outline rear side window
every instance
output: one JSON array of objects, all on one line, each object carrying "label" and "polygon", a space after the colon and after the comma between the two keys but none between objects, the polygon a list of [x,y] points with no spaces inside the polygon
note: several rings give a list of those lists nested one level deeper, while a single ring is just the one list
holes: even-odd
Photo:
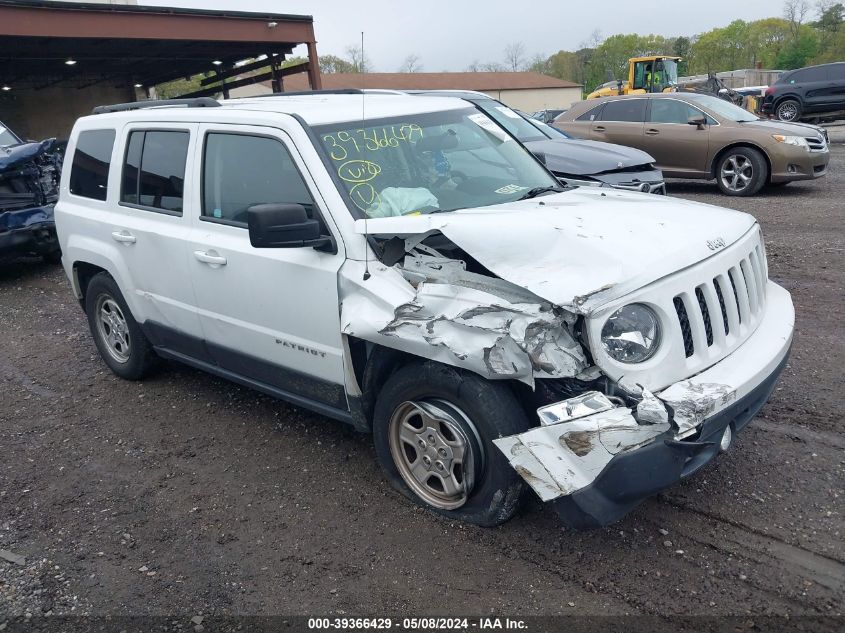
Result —
[{"label": "rear side window", "polygon": [[828,79],[836,81],[845,81],[845,63],[840,63],[838,64],[833,64],[828,67]]},{"label": "rear side window", "polygon": [[254,205],[266,203],[293,203],[303,205],[311,218],[314,204],[306,186],[287,149],[281,141],[266,137],[227,133],[210,133],[206,136],[203,166],[203,217],[246,225],[248,208]]},{"label": "rear side window", "polygon": [[821,66],[817,67],[807,68],[797,71],[788,77],[787,82],[791,84],[823,81],[827,80],[827,67]]},{"label": "rear side window", "polygon": [[115,139],[115,130],[88,130],[80,133],[78,139],[72,162],[70,181],[70,192],[75,195],[101,201],[105,201],[107,197],[107,187],[110,162]]},{"label": "rear side window", "polygon": [[644,99],[621,99],[606,103],[601,114],[601,121],[630,122],[636,122],[640,123],[644,121],[646,100]]},{"label": "rear side window", "polygon": [[188,131],[166,130],[137,130],[129,133],[121,183],[121,202],[167,212],[181,214],[183,207],[184,183],[185,168],[190,135]]},{"label": "rear side window", "polygon": [[576,120],[579,121],[592,121],[597,120],[599,114],[601,110],[601,105],[590,109],[586,112],[579,116]]}]

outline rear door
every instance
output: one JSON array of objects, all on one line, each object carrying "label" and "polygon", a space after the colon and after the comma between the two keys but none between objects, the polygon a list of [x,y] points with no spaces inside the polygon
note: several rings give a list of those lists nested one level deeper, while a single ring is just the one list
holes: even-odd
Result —
[{"label": "rear door", "polygon": [[[659,168],[668,172],[693,172],[700,173],[705,171],[708,159],[710,127],[717,122],[706,115],[700,110],[678,99],[670,98],[655,98],[650,100],[650,107],[644,131],[643,149],[654,157]],[[689,118],[704,117],[710,122],[702,128],[688,123]]]},{"label": "rear door", "polygon": [[829,97],[830,97],[831,109],[845,109],[845,63],[836,63],[828,66]]},{"label": "rear door", "polygon": [[644,142],[643,131],[646,112],[647,98],[622,98],[606,102],[597,120],[592,121],[590,138],[596,140],[619,144],[642,149]]},{"label": "rear door", "polygon": [[338,233],[326,224],[328,216],[319,210],[327,208],[289,136],[282,129],[226,124],[202,124],[193,162],[200,169],[195,181],[199,192],[196,208],[192,209],[194,228],[190,242],[188,262],[205,340],[214,361],[222,368],[263,385],[338,409],[346,409],[337,273],[345,257],[340,240],[334,253],[310,248],[254,248],[250,242],[247,225],[247,208],[261,203],[293,203],[303,205],[310,216],[322,220],[326,233]]},{"label": "rear door", "polygon": [[[185,160],[192,147],[197,125],[157,123],[135,123],[110,131],[81,132],[74,154],[69,186],[68,209],[72,208],[77,196],[104,201],[86,204],[80,211],[80,242],[95,245],[94,252],[107,258],[110,270],[136,318],[148,332],[151,327],[198,336],[199,322],[194,306],[193,291],[187,270],[186,243],[191,223],[183,213],[183,199],[191,194],[189,169]],[[85,134],[103,135],[102,143],[90,144]],[[107,188],[104,178],[110,159],[111,166]],[[157,336],[152,336],[155,343],[161,343]]]},{"label": "rear door", "polygon": [[790,77],[789,82],[799,88],[799,94],[803,92],[803,112],[820,112],[827,111],[830,107],[830,89],[827,70],[827,66],[819,66],[800,70]]}]

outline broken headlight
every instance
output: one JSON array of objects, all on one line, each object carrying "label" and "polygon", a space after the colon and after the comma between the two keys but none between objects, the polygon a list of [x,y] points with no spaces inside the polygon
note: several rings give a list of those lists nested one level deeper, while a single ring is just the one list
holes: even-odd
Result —
[{"label": "broken headlight", "polygon": [[651,358],[659,346],[660,338],[660,326],[658,318],[653,310],[642,304],[629,304],[619,309],[608,318],[601,331],[601,342],[608,355],[615,360],[625,363],[639,363]]}]

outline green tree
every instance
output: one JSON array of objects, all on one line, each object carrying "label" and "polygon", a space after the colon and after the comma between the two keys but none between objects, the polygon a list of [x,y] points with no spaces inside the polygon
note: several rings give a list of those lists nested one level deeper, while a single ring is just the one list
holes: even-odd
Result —
[{"label": "green tree", "polygon": [[350,61],[335,55],[319,55],[319,64],[321,73],[327,74],[336,73],[351,73],[356,72],[354,65]]}]

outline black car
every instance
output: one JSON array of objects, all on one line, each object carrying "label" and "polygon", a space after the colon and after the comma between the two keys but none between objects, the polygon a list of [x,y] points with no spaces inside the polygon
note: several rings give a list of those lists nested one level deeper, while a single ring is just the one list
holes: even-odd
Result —
[{"label": "black car", "polygon": [[655,167],[653,157],[645,152],[625,146],[602,142],[572,138],[563,132],[513,109],[483,93],[471,91],[448,90],[436,91],[409,91],[413,94],[461,98],[471,103],[515,137],[530,151],[543,162],[554,175],[572,185],[587,186],[605,186],[626,190],[665,195],[666,189],[662,172]]},{"label": "black car", "polygon": [[845,118],[845,61],[802,68],[784,73],[777,81],[766,90],[762,106],[762,113],[771,115],[783,121],[788,121]]},{"label": "black car", "polygon": [[62,144],[53,139],[37,142],[25,142],[0,121],[0,255],[12,253],[37,254],[52,262],[58,262],[61,255],[56,235],[53,209],[57,199],[62,160]]},{"label": "black car", "polygon": [[546,109],[535,112],[531,115],[532,118],[540,121],[546,124],[550,124],[559,116],[567,110],[565,109]]}]

